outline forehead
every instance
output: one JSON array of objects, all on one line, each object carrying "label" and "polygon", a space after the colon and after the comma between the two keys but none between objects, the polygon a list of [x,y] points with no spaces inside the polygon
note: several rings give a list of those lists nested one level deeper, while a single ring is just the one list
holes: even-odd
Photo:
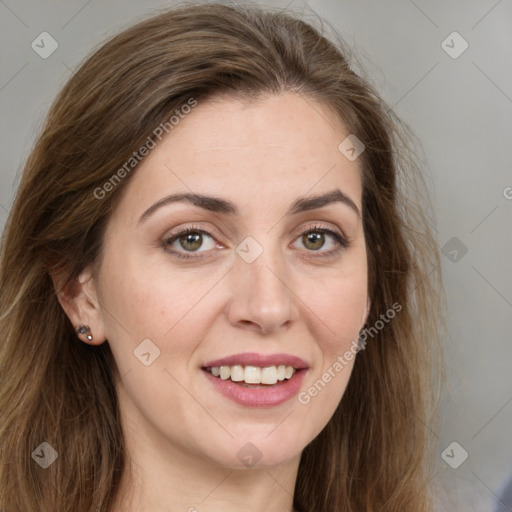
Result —
[{"label": "forehead", "polygon": [[[324,105],[296,93],[287,93],[279,95],[266,95],[250,101],[230,98],[225,95],[211,99],[199,104],[191,114],[187,116],[172,136],[168,137],[167,142],[174,147],[187,138],[190,153],[197,155],[207,152],[216,152],[216,156],[220,158],[243,152],[255,154],[269,153],[275,158],[278,154],[297,160],[305,159],[313,154],[318,159],[320,151],[337,156],[340,139],[347,131],[340,118]],[[264,151],[272,148],[279,148],[279,151]]]},{"label": "forehead", "polygon": [[126,200],[146,205],[164,194],[178,191],[230,196],[236,202],[248,204],[257,196],[261,198],[273,198],[276,204],[295,197],[340,188],[360,207],[361,185],[357,161],[350,161],[337,149],[348,133],[340,118],[325,106],[313,100],[294,93],[264,96],[249,102],[222,96],[198,103],[192,111],[183,117],[167,136],[152,149],[139,166],[128,187]]}]

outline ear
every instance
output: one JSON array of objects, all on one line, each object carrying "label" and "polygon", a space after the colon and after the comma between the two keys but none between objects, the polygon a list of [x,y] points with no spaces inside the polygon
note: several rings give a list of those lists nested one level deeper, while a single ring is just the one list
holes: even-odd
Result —
[{"label": "ear", "polygon": [[[97,289],[93,278],[91,269],[87,268],[76,278],[64,283],[59,275],[52,275],[54,286],[59,303],[70,320],[76,331],[79,326],[86,326],[90,328],[90,331],[83,333],[77,333],[78,338],[91,345],[101,345],[106,339],[105,330],[102,312],[98,299]],[[92,335],[92,340],[88,339],[87,335]]]}]

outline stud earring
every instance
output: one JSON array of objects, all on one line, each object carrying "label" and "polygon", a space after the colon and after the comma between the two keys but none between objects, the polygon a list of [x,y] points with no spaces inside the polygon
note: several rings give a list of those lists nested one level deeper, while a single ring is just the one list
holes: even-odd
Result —
[{"label": "stud earring", "polygon": [[86,337],[88,341],[92,341],[93,340],[93,336],[92,336],[90,327],[85,325],[79,325],[81,326],[77,327],[77,333],[80,334],[86,334]]}]

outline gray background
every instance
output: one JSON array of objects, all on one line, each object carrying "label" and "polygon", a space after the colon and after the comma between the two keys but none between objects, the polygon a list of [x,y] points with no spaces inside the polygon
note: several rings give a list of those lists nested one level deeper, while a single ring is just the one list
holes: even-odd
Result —
[{"label": "gray background", "polygon": [[[433,432],[437,439],[439,468],[434,481],[439,485],[439,511],[496,511],[500,491],[512,472],[512,378],[510,369],[512,354],[510,320],[512,316],[512,65],[512,0],[453,1],[399,0],[386,1],[290,0],[268,1],[262,5],[288,7],[298,12],[316,12],[335,26],[349,44],[355,45],[366,70],[381,93],[422,140],[433,178],[431,192],[437,214],[439,242],[446,247],[442,263],[449,308],[449,337],[445,340],[448,380],[443,396],[442,427]],[[0,0],[0,106],[1,110],[0,229],[4,224],[24,162],[51,101],[81,60],[101,41],[156,9],[171,5],[166,1],[33,0]],[[58,50],[44,60],[30,46],[43,30],[58,41]],[[455,470],[440,455],[455,440],[469,455],[468,459]],[[444,51],[442,42],[456,30],[470,46],[456,59]],[[452,466],[461,460],[462,448],[448,449]],[[461,40],[450,38],[446,42],[453,52],[461,49]]]}]

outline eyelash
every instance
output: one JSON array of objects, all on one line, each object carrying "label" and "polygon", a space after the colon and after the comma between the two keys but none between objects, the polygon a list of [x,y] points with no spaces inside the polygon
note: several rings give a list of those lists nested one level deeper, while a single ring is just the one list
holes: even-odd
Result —
[{"label": "eyelash", "polygon": [[[351,245],[349,240],[335,231],[318,225],[314,225],[301,232],[297,238],[309,233],[317,233],[328,234],[335,240],[337,247],[327,252],[318,252],[319,256],[314,256],[316,257],[325,258],[332,257],[340,251],[349,248]],[[171,244],[182,236],[193,233],[198,233],[205,234],[213,238],[214,238],[210,233],[196,226],[190,226],[173,234],[162,241],[162,245],[165,251],[183,259],[193,259],[202,258],[203,256],[199,256],[194,252],[182,252],[167,248]],[[318,251],[311,250],[306,252],[314,253]]]}]

